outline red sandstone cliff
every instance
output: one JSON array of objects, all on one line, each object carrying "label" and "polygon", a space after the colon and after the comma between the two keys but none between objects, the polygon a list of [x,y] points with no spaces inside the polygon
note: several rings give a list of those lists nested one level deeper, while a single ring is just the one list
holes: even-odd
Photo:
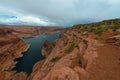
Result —
[{"label": "red sandstone cliff", "polygon": [[27,77],[25,73],[21,72],[22,73],[17,73],[14,71],[11,70],[15,67],[15,64],[18,63],[14,61],[14,59],[22,57],[23,54],[21,53],[27,51],[27,50],[29,47],[29,45],[25,43],[17,37],[13,35],[12,35],[10,31],[4,30],[0,28],[0,80],[26,80]]},{"label": "red sandstone cliff", "polygon": [[42,27],[38,26],[40,27],[32,26],[9,26],[11,25],[7,26],[9,25],[4,26],[0,25],[0,29],[1,28],[5,30],[10,31],[12,34],[17,36],[21,38],[21,37],[24,38],[28,38],[32,37],[36,35],[43,34],[49,34],[54,33],[58,31],[63,31],[67,29],[64,27]]},{"label": "red sandstone cliff", "polygon": [[15,73],[17,72],[12,70],[15,66],[17,62],[14,60],[23,56],[23,54],[22,53],[26,51],[27,51],[28,47],[29,49],[29,44],[28,44],[24,42],[20,39],[18,39],[22,37],[26,38],[34,36],[32,35],[36,35],[42,33],[43,33],[47,34],[55,32],[60,30],[64,30],[66,28],[58,28],[52,27],[54,28],[49,28],[51,30],[48,30],[48,28],[44,28],[48,31],[45,31],[41,29],[43,28],[35,27],[30,27],[20,26],[22,27],[18,26],[20,27],[16,26],[0,26],[0,80],[26,80],[27,78],[27,74],[25,72]]},{"label": "red sandstone cliff", "polygon": [[[87,31],[88,28],[89,30],[89,27],[86,28],[86,27],[78,29],[75,28],[68,30],[61,35],[54,43],[52,46],[47,42],[46,42],[44,47],[43,48],[43,53],[41,53],[47,57],[43,60],[35,64],[32,74],[29,76],[28,80],[120,80],[120,29],[119,25],[116,29],[112,29],[116,27],[106,27],[108,28],[103,27],[99,29],[99,28],[94,27],[94,32],[92,31]],[[51,48],[53,50],[48,50]],[[106,29],[109,28],[111,29]]]},{"label": "red sandstone cliff", "polygon": [[[15,63],[10,61],[13,61],[13,56],[16,56],[12,53],[8,53],[13,51],[20,50],[21,52],[21,47],[18,43],[18,42],[22,43],[21,40],[15,40],[13,40],[17,38],[15,37],[9,39],[8,37],[7,43],[6,42],[1,42],[2,46],[5,44],[2,44],[3,43],[7,44],[12,43],[15,41],[19,45],[14,44],[15,46],[19,46],[18,50],[17,47],[12,48],[11,46],[10,50],[12,50],[7,53],[4,52],[4,48],[2,49],[1,47],[1,51],[3,50],[4,53],[1,52],[2,56],[4,54],[9,55],[10,55],[10,58],[6,56],[4,56],[0,59],[4,61],[5,62],[0,62],[0,64],[2,64],[0,68],[0,76],[4,76],[0,78],[0,80],[48,80],[120,80],[120,25],[120,20],[111,20],[108,22],[105,21],[95,24],[77,25],[63,33],[60,36],[53,44],[50,44],[47,40],[44,44],[44,46],[42,50],[42,54],[46,57],[45,59],[36,63],[30,76],[27,77],[25,73],[16,73],[10,69],[14,68],[13,67]],[[2,36],[6,34],[7,33],[3,31],[1,35]],[[1,38],[1,41],[2,41],[6,40]],[[22,50],[22,52],[26,50],[26,49]],[[5,64],[8,63],[10,64]]]}]

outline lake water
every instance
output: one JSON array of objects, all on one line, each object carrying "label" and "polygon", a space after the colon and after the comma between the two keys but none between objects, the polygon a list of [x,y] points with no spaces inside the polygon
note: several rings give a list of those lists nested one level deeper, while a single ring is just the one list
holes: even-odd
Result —
[{"label": "lake water", "polygon": [[56,32],[58,33],[50,34],[45,35],[47,34],[41,34],[33,38],[23,39],[22,40],[27,43],[30,44],[30,47],[27,52],[25,52],[22,58],[16,60],[19,62],[17,63],[15,68],[13,69],[16,70],[17,72],[21,72],[22,71],[27,73],[30,74],[35,63],[40,60],[44,59],[45,58],[41,55],[41,51],[45,40],[47,40],[51,43],[53,43],[56,38],[58,38],[58,36],[62,33],[60,32]]}]

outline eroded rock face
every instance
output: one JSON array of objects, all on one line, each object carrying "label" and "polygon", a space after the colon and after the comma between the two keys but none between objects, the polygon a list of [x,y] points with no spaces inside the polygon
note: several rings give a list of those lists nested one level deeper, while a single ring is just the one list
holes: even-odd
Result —
[{"label": "eroded rock face", "polygon": [[[106,41],[108,38],[114,36],[110,34],[116,33],[113,35],[117,35],[120,34],[120,33],[114,32],[103,32],[105,33],[98,38],[100,39],[95,39],[96,37],[96,35],[92,33],[86,33],[83,35],[79,34],[79,32],[75,30],[67,30],[66,32],[61,35],[60,36],[55,42],[55,44],[52,49],[49,53],[49,56],[47,53],[47,56],[45,60],[39,62],[34,66],[32,74],[29,76],[28,80],[120,80],[119,73],[120,75],[120,60],[119,62],[120,56],[120,50],[118,46],[113,45],[106,43]],[[46,45],[46,49],[45,47],[43,48],[44,52],[48,53],[47,50],[48,45],[52,46],[51,45],[47,43]]]},{"label": "eroded rock face", "polygon": [[17,58],[19,58],[23,56],[23,55],[22,53],[26,51],[27,51],[27,50],[29,47],[29,45],[25,43],[17,37],[11,34],[10,33],[10,32],[2,30],[1,28],[0,31],[2,31],[2,34],[0,36],[0,77],[1,75],[0,80],[25,80],[26,78],[26,74],[24,73],[17,73],[14,71],[11,70],[16,66],[14,65],[18,62],[13,61]]},{"label": "eroded rock face", "polygon": [[[23,54],[22,53],[26,51],[27,51],[28,47],[29,49],[29,44],[27,44],[20,39],[18,38],[25,38],[34,37],[32,36],[37,35],[41,33],[49,34],[52,33],[59,31],[63,31],[66,29],[64,28],[60,28],[62,27],[57,28],[55,27],[51,28],[47,27],[49,28],[36,27],[28,26],[30,27],[26,26],[20,26],[22,27],[14,26],[0,26],[0,77],[1,75],[0,80],[26,80],[27,78],[27,74],[23,72],[19,73],[16,73],[16,72],[12,70],[15,66],[17,62],[17,61],[14,60],[23,56]],[[43,50],[42,51],[45,57],[47,57],[50,53],[53,47],[54,46],[50,44],[50,43],[46,41],[44,45],[45,46]],[[36,69],[34,68],[36,70],[40,63],[37,65],[35,65]]]},{"label": "eroded rock face", "polygon": [[52,51],[53,45],[46,40],[43,45],[42,54],[43,56],[48,57],[51,51]]},{"label": "eroded rock face", "polygon": [[115,46],[120,46],[120,35],[116,35],[114,36],[113,36],[107,39],[106,42],[112,44],[117,45]]},{"label": "eroded rock face", "polygon": [[118,43],[119,41],[119,37],[120,33],[118,30],[114,31],[113,30],[109,30],[105,32],[99,36],[91,32],[87,32],[79,33],[79,31],[78,30],[70,29],[65,32],[57,39],[56,40],[53,45],[46,41],[43,48],[42,53],[46,58],[43,60],[38,62],[34,65],[33,70],[30,76],[27,78],[26,74],[22,72],[20,73],[16,73],[13,71],[11,71],[13,68],[15,64],[14,59],[23,56],[19,53],[26,51],[28,45],[26,44],[15,36],[7,35],[4,37],[0,38],[0,43],[1,41],[0,48],[0,56],[1,54],[0,60],[4,61],[2,62],[0,62],[0,76],[4,76],[2,77],[0,77],[0,80],[27,80],[25,79],[30,80],[120,80],[120,47],[109,43],[107,40],[111,38],[116,40],[110,41],[110,43]]},{"label": "eroded rock face", "polygon": [[[59,26],[55,27],[50,26],[52,27],[44,27],[38,26],[40,27],[30,26],[17,26],[13,25],[15,26],[11,25],[13,26],[8,25],[10,26],[6,25],[7,26],[3,25],[5,26],[0,25],[0,28],[3,29],[4,29],[4,31],[8,33],[9,32],[10,32],[14,35],[15,35],[20,38],[22,37],[23,38],[30,38],[36,36],[34,35],[45,34],[50,34],[60,31],[64,31],[67,29],[64,27],[57,27]],[[0,33],[4,34],[3,33],[5,32],[1,32],[0,30]]]}]

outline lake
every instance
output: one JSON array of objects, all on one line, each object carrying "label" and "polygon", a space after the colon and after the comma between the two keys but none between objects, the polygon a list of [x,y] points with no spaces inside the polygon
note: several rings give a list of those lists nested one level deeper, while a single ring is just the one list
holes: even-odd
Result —
[{"label": "lake", "polygon": [[29,74],[32,72],[32,69],[35,63],[45,58],[41,55],[41,51],[45,40],[47,40],[51,43],[53,43],[56,38],[57,40],[58,36],[62,33],[60,32],[56,32],[58,33],[50,34],[43,34],[37,35],[37,36],[33,38],[23,39],[22,40],[27,43],[30,44],[30,47],[27,52],[24,53],[22,58],[16,59],[18,62],[16,65],[17,66],[13,69],[16,70],[18,72],[25,72]]}]

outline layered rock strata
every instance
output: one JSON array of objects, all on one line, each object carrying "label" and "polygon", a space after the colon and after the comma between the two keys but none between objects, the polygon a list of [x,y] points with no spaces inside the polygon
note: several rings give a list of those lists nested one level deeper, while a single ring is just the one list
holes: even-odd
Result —
[{"label": "layered rock strata", "polygon": [[16,58],[19,58],[23,56],[23,55],[22,53],[26,51],[27,51],[28,47],[29,49],[29,44],[27,44],[14,35],[13,35],[8,31],[1,29],[0,30],[0,80],[26,80],[27,77],[26,73],[22,72],[20,73],[16,73],[16,72],[12,70],[15,66],[15,64],[18,62],[14,61]]}]

